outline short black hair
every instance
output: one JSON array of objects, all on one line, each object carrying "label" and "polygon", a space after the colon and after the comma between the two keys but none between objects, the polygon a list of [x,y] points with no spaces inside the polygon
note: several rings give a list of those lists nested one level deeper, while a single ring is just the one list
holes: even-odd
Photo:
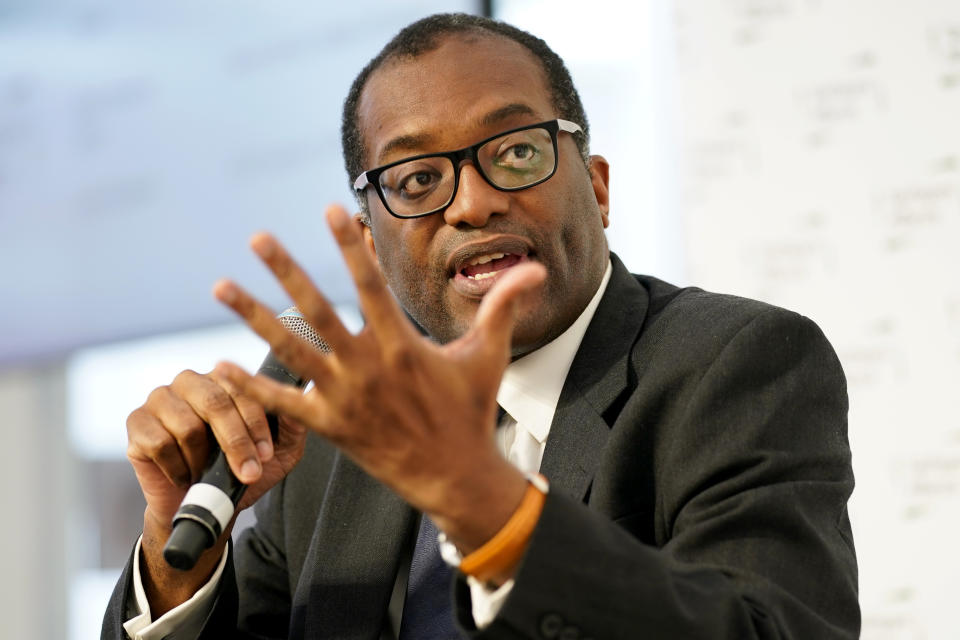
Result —
[{"label": "short black hair", "polygon": [[[358,121],[357,109],[360,96],[371,74],[390,60],[401,58],[413,58],[436,49],[441,43],[441,37],[449,34],[470,32],[477,33],[486,32],[506,37],[522,45],[538,59],[545,73],[553,104],[559,117],[575,122],[583,128],[583,134],[574,136],[585,164],[589,166],[589,130],[585,111],[569,72],[563,61],[542,39],[506,23],[483,17],[461,13],[447,13],[428,16],[405,27],[364,67],[355,79],[344,102],[341,131],[342,149],[351,190],[353,181],[364,169],[363,164],[364,149]],[[365,196],[358,198],[364,220],[369,222]]]}]

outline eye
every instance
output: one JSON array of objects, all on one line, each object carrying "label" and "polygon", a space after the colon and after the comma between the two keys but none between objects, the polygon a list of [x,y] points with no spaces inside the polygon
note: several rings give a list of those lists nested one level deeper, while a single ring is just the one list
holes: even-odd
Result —
[{"label": "eye", "polygon": [[529,141],[518,141],[514,142],[508,141],[501,145],[496,154],[495,161],[497,165],[503,168],[518,170],[523,171],[536,168],[542,159],[542,155],[538,147]]},{"label": "eye", "polygon": [[381,176],[381,186],[395,193],[405,200],[412,200],[424,197],[433,191],[442,180],[442,174],[433,167],[421,165],[408,166],[403,165]]},{"label": "eye", "polygon": [[432,190],[439,183],[440,176],[433,172],[419,171],[404,177],[398,186],[400,194],[407,198],[414,198],[422,196]]}]

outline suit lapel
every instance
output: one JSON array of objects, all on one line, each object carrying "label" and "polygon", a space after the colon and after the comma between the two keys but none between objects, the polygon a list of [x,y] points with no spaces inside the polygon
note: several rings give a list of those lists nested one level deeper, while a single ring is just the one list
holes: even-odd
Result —
[{"label": "suit lapel", "polygon": [[[407,504],[345,457],[338,454],[304,564],[304,571],[294,597],[289,638],[378,639],[404,547],[412,533],[416,514]],[[558,403],[540,470],[550,479],[552,488],[580,501],[585,497],[602,454],[614,416],[607,414],[629,384],[629,355],[648,308],[648,294],[612,253],[613,270],[610,282],[573,361]]]},{"label": "suit lapel", "polygon": [[628,385],[630,352],[646,316],[649,301],[647,292],[626,269],[617,257],[611,253],[612,271],[610,280],[572,364],[559,399],[540,470],[551,481],[551,488],[577,500],[584,500],[602,455],[614,416],[607,415]]},{"label": "suit lapel", "polygon": [[398,564],[415,518],[413,510],[397,496],[342,455],[338,455],[318,518],[317,524],[305,562],[304,572],[294,598],[290,638],[377,639],[385,621],[384,617],[395,581]]}]

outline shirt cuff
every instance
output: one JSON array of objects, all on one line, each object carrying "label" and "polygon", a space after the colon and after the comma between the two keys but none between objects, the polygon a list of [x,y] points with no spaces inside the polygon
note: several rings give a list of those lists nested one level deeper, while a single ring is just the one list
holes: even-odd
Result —
[{"label": "shirt cuff", "polygon": [[474,621],[478,629],[482,629],[488,626],[498,614],[514,585],[514,579],[507,580],[496,589],[492,589],[482,582],[472,576],[466,576],[471,596],[471,608]]},{"label": "shirt cuff", "polygon": [[140,564],[141,537],[134,548],[133,583],[136,608],[140,613],[123,624],[124,628],[130,640],[185,640],[197,638],[202,630],[203,624],[215,604],[216,588],[226,565],[228,553],[224,552],[215,571],[209,580],[189,599],[167,612],[155,621],[152,621],[149,605],[141,579]]}]

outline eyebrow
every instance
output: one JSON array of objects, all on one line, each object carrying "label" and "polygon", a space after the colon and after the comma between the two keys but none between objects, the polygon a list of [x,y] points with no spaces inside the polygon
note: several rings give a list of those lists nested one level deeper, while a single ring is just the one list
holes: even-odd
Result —
[{"label": "eyebrow", "polygon": [[[419,134],[415,135],[403,135],[395,137],[386,143],[378,155],[379,162],[383,162],[386,157],[393,152],[399,150],[417,151],[422,149],[434,137],[428,134]],[[535,111],[528,105],[521,103],[511,103],[485,114],[477,120],[478,127],[484,128],[492,126],[517,115],[535,115]]]},{"label": "eyebrow", "polygon": [[420,149],[433,137],[427,134],[421,134],[419,135],[404,135],[398,136],[392,139],[383,147],[378,155],[378,162],[382,163],[386,157],[394,151],[399,150],[415,150]]},{"label": "eyebrow", "polygon": [[480,126],[485,127],[497,124],[515,115],[535,115],[535,111],[528,105],[521,103],[511,103],[486,114],[479,120]]}]

